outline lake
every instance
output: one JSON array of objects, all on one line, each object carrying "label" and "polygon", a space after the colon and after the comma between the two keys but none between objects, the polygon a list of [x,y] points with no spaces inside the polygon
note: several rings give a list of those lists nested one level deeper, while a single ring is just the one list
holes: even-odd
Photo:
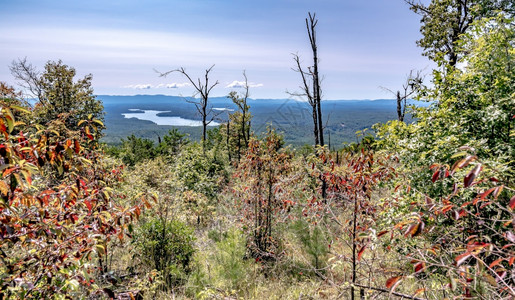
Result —
[{"label": "lake", "polygon": [[[123,117],[128,119],[133,118],[150,121],[158,125],[182,126],[186,126],[193,127],[202,126],[202,122],[197,120],[186,119],[181,117],[167,116],[161,116],[158,114],[170,113],[171,111],[144,110],[137,109],[128,109],[131,113],[122,113]],[[216,126],[221,125],[218,123],[213,121],[207,126]]]}]

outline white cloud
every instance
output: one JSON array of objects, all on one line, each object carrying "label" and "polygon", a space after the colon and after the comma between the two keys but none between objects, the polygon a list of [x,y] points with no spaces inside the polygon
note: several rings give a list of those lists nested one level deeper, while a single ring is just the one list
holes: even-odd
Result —
[{"label": "white cloud", "polygon": [[186,87],[191,85],[191,84],[186,82],[184,83],[179,83],[161,84],[157,85],[156,88],[177,88]]},{"label": "white cloud", "polygon": [[139,84],[127,85],[123,87],[125,88],[138,89],[146,89],[165,88],[177,88],[186,87],[191,85],[192,84],[186,82],[184,83],[180,83],[160,84],[156,85],[148,84]]},{"label": "white cloud", "polygon": [[[238,81],[236,80],[226,86],[226,88],[244,88],[245,86],[245,82],[243,81]],[[249,83],[248,83],[248,87],[250,88],[261,87],[264,85],[260,83],[259,84]]]},{"label": "white cloud", "polygon": [[141,89],[150,89],[154,87],[150,84],[133,84],[135,85],[130,85],[124,86],[124,88]]}]

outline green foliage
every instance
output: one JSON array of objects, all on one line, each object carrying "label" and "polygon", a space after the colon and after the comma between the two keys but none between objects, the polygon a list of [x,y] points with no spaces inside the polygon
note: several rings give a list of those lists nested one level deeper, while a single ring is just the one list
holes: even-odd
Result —
[{"label": "green foliage", "polygon": [[133,134],[122,140],[121,146],[108,147],[107,152],[109,154],[119,158],[128,166],[133,166],[139,163],[159,156],[171,159],[177,155],[182,147],[188,144],[189,140],[185,138],[186,134],[180,133],[177,129],[173,129],[163,136],[163,140],[159,139],[159,142],[156,146],[153,141],[137,137]]},{"label": "green foliage", "polygon": [[471,0],[467,1],[457,0],[433,0],[427,6],[415,1],[408,0],[411,9],[422,16],[420,30],[423,36],[417,43],[421,47],[424,49],[424,55],[435,61],[442,63],[445,55],[447,56],[448,62],[453,67],[457,62],[465,53],[458,50],[461,35],[469,32],[469,28],[473,22],[484,18],[496,16],[500,10],[512,15],[514,11],[514,6],[512,1],[480,0]]},{"label": "green foliage", "polygon": [[123,140],[122,141],[122,145],[118,155],[122,159],[123,163],[129,166],[133,166],[141,162],[155,157],[155,151],[154,144],[151,140],[139,138],[134,135],[132,135]]},{"label": "green foliage", "polygon": [[171,286],[183,282],[190,271],[190,264],[194,251],[194,239],[193,230],[181,222],[174,220],[170,221],[159,218],[154,218],[139,226],[135,232],[133,242],[137,250],[136,254],[144,264],[148,265],[151,269],[155,269],[161,272],[168,286]]},{"label": "green foliage", "polygon": [[175,128],[171,130],[165,135],[164,135],[162,140],[160,140],[156,148],[156,153],[161,156],[172,157],[176,156],[179,152],[182,146],[188,145],[189,141],[186,137],[186,134],[180,132]]},{"label": "green foliage", "polygon": [[252,116],[249,111],[250,106],[247,103],[248,89],[246,95],[239,95],[233,91],[228,96],[238,108],[239,110],[229,115],[229,119],[227,123],[220,126],[220,130],[225,134],[226,143],[229,159],[238,162],[245,153],[250,139],[251,131],[251,124]]},{"label": "green foliage", "polygon": [[328,247],[327,234],[320,225],[316,224],[314,225],[309,223],[303,219],[298,219],[292,226],[293,229],[305,252],[310,256],[312,265],[318,272],[321,272],[321,269],[326,267],[326,262],[328,253],[330,248]]},{"label": "green foliage", "polygon": [[177,177],[186,189],[200,193],[211,199],[215,199],[223,183],[225,182],[227,175],[225,171],[224,162],[218,155],[217,147],[207,150],[203,150],[199,144],[195,143],[186,148],[185,147],[177,157],[175,163]]},{"label": "green foliage", "polygon": [[223,287],[230,290],[234,289],[238,290],[245,286],[247,283],[245,279],[248,275],[249,271],[253,269],[253,265],[250,261],[245,259],[246,253],[246,239],[242,232],[233,228],[227,234],[225,238],[216,243],[215,256],[214,254],[216,276],[223,281]]},{"label": "green foliage", "polygon": [[[515,80],[515,53],[513,46],[515,39],[514,21],[500,14],[494,18],[485,18],[471,24],[470,28],[456,42],[456,50],[463,55],[456,69],[442,61],[442,69],[433,71],[433,87],[425,90],[428,98],[436,100],[428,109],[419,108],[413,113],[418,122],[408,125],[393,121],[379,129],[379,144],[385,149],[399,153],[404,170],[399,184],[395,202],[397,207],[388,217],[397,216],[401,220],[394,226],[403,230],[404,236],[412,239],[402,251],[412,257],[415,274],[427,271],[432,281],[444,277],[450,278],[452,293],[466,297],[482,297],[489,295],[499,299],[513,294],[513,283],[502,278],[507,264],[511,267],[514,252],[506,245],[515,240],[507,230],[513,220],[512,199],[515,149],[513,144]],[[390,279],[391,284],[404,277],[398,276]]]},{"label": "green foliage", "polygon": [[379,129],[378,135],[381,139],[379,144],[388,149],[398,151],[406,164],[414,173],[414,183],[426,184],[432,173],[426,167],[435,162],[451,162],[451,158],[462,145],[478,149],[478,154],[486,159],[492,159],[496,168],[507,170],[515,153],[512,134],[514,126],[513,96],[515,92],[515,74],[513,70],[515,62],[515,53],[513,49],[514,33],[512,24],[501,15],[495,19],[486,19],[475,24],[470,30],[470,34],[464,35],[460,43],[463,52],[469,54],[460,61],[466,65],[462,68],[449,71],[434,71],[434,87],[427,90],[427,97],[436,100],[429,108],[419,108],[413,113],[418,122],[408,125],[393,121]]},{"label": "green foliage", "polygon": [[[20,60],[13,63],[10,69],[13,74],[21,83],[25,87],[37,98],[37,102],[34,108],[35,121],[42,125],[59,120],[63,123],[67,130],[72,132],[81,129],[79,122],[86,119],[93,119],[98,120],[99,127],[97,131],[103,128],[103,119],[104,115],[102,103],[95,98],[91,85],[92,75],[90,74],[81,79],[74,81],[76,71],[74,68],[64,64],[60,61],[48,61],[42,73],[38,72],[34,67],[25,60]],[[67,132],[65,130],[60,133]]]}]

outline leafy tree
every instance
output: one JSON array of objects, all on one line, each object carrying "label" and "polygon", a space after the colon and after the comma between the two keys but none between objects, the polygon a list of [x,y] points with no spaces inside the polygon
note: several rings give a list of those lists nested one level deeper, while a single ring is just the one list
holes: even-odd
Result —
[{"label": "leafy tree", "polygon": [[288,187],[282,184],[290,169],[290,164],[292,156],[287,150],[281,150],[283,142],[281,137],[270,129],[263,140],[251,139],[248,147],[247,154],[241,162],[235,175],[241,181],[234,191],[241,204],[243,218],[249,238],[248,248],[253,257],[264,260],[272,260],[277,258],[277,250],[278,244],[276,228],[279,214],[294,202],[287,198],[288,192]]},{"label": "leafy tree", "polygon": [[121,150],[119,155],[125,165],[133,166],[142,161],[154,158],[156,155],[156,150],[153,141],[147,139],[139,138],[133,134],[122,140]]},{"label": "leafy tree", "polygon": [[238,109],[239,110],[229,115],[229,119],[226,125],[227,144],[229,155],[229,157],[234,157],[234,151],[238,162],[239,162],[242,154],[245,153],[250,139],[251,120],[252,116],[249,111],[250,106],[247,103],[249,95],[249,88],[246,74],[244,73],[245,83],[244,87],[245,91],[242,95],[238,95],[235,91],[230,92],[228,97],[237,105]]},{"label": "leafy tree", "polygon": [[424,5],[421,1],[415,0],[405,0],[412,11],[422,16],[420,30],[423,36],[417,43],[421,47],[424,49],[424,55],[428,56],[431,60],[439,61],[446,56],[449,66],[454,67],[464,52],[458,51],[459,45],[460,35],[468,32],[472,23],[485,17],[494,17],[500,10],[512,15],[514,11],[514,6],[513,1],[499,0],[432,0],[429,5]]},{"label": "leafy tree", "polygon": [[142,260],[146,264],[152,269],[160,271],[166,282],[169,287],[181,282],[190,271],[190,262],[195,251],[193,243],[195,239],[193,234],[193,230],[184,224],[176,220],[170,221],[160,218],[153,218],[139,226],[136,230],[133,241]]},{"label": "leafy tree", "polygon": [[188,144],[189,142],[188,138],[186,138],[186,134],[181,133],[175,128],[167,133],[159,142],[156,148],[156,151],[159,155],[172,157],[178,155],[182,147]]},{"label": "leafy tree", "polygon": [[80,128],[79,121],[89,118],[99,120],[99,125],[103,128],[103,106],[101,102],[95,98],[91,85],[92,75],[90,74],[81,79],[74,81],[76,73],[75,69],[62,63],[62,61],[50,61],[46,63],[44,72],[40,73],[30,64],[25,60],[19,60],[12,63],[10,68],[12,73],[16,79],[21,81],[23,86],[27,87],[33,96],[37,97],[38,102],[36,104],[34,110],[36,117],[37,123],[44,125],[51,121],[60,119],[64,124],[68,130],[76,131]]},{"label": "leafy tree", "polygon": [[[413,246],[410,259],[413,259],[415,273],[431,274],[431,278],[437,280],[449,280],[454,294],[466,297],[481,297],[492,294],[496,298],[513,297],[513,280],[505,277],[504,271],[513,264],[513,260],[511,225],[515,203],[513,196],[514,160],[515,152],[513,140],[514,117],[513,98],[515,91],[515,53],[513,46],[515,39],[513,21],[500,14],[494,18],[485,18],[472,23],[467,33],[460,36],[460,40],[456,42],[460,55],[458,62],[463,64],[463,68],[446,68],[444,62],[444,71],[435,70],[433,74],[434,87],[426,92],[428,97],[437,101],[428,108],[418,108],[415,113],[416,123],[408,125],[394,121],[384,127],[380,134],[384,139],[379,143],[399,153],[404,165],[403,180],[409,185],[402,201],[398,202],[399,210],[413,211],[418,216],[404,217],[395,227],[403,230],[404,235],[418,241]],[[404,276],[395,276],[389,282],[391,288]]]}]

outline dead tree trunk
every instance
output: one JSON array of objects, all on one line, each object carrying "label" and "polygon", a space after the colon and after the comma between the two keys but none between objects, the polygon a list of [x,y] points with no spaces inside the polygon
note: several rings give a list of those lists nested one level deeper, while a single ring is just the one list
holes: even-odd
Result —
[{"label": "dead tree trunk", "polygon": [[297,53],[292,55],[297,66],[293,70],[301,74],[302,82],[300,89],[303,91],[299,93],[288,93],[293,96],[306,97],[312,110],[312,116],[314,127],[313,131],[315,139],[315,145],[324,145],[323,122],[321,104],[321,94],[320,80],[318,68],[318,55],[316,39],[316,27],[318,20],[315,19],[315,14],[309,13],[305,21],[309,39],[313,55],[313,65],[307,68],[307,72],[303,70],[300,63],[300,58]]},{"label": "dead tree trunk", "polygon": [[313,86],[313,91],[314,101],[316,105],[317,120],[318,132],[319,137],[318,138],[320,145],[324,145],[323,124],[322,120],[321,103],[321,94],[320,79],[318,69],[318,57],[316,37],[316,26],[318,22],[316,19],[316,14],[311,15],[311,13],[308,13],[309,18],[306,18],[306,26],[313,54],[313,68],[312,72]]}]

